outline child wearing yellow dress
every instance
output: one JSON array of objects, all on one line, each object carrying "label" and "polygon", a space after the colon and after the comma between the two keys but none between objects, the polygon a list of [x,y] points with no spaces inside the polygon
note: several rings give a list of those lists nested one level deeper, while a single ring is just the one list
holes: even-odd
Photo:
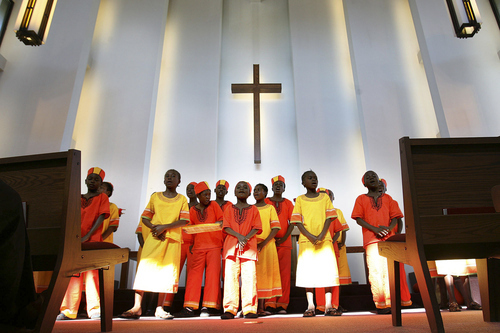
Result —
[{"label": "child wearing yellow dress", "polygon": [[265,311],[264,307],[266,299],[282,296],[279,260],[274,237],[281,228],[279,219],[275,208],[264,201],[268,192],[268,188],[263,184],[256,184],[254,191],[254,197],[256,201],[255,205],[259,211],[262,224],[262,233],[257,235],[257,247],[258,251],[257,272],[258,315],[263,316],[270,315],[272,312]]},{"label": "child wearing yellow dress", "polygon": [[176,293],[178,289],[178,282],[179,278],[182,236],[181,227],[189,223],[189,211],[187,199],[182,195],[177,193],[176,189],[181,180],[180,173],[172,169],[166,172],[164,179],[166,191],[153,193],[148,204],[141,217],[144,227],[149,228],[151,232],[150,236],[144,239],[144,244],[135,279],[133,289],[136,290],[134,306],[122,314],[121,318],[138,318],[142,313],[141,304],[144,291],[159,292],[155,317],[163,319],[173,319],[172,315],[163,309],[166,293]]},{"label": "child wearing yellow dress", "polygon": [[297,226],[301,233],[299,237],[299,252],[297,265],[296,286],[305,287],[308,307],[302,316],[307,317],[315,317],[314,288],[319,287],[325,287],[325,316],[336,316],[338,309],[332,306],[332,286],[339,286],[339,277],[335,254],[329,229],[331,222],[335,223],[333,230],[336,233],[346,228],[339,223],[332,203],[326,194],[315,192],[319,181],[314,171],[307,171],[302,176],[302,185],[306,188],[307,192],[297,198],[291,222]]}]

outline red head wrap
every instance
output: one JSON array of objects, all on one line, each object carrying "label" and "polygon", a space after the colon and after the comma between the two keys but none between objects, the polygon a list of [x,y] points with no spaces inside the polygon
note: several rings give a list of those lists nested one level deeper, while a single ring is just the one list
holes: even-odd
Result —
[{"label": "red head wrap", "polygon": [[217,186],[222,185],[226,187],[226,190],[230,189],[229,188],[229,183],[225,180],[222,179],[220,180],[216,183],[216,187],[219,187]]},{"label": "red head wrap", "polygon": [[284,183],[285,183],[285,180],[283,176],[279,175],[272,178],[272,183],[273,185],[276,181],[280,181]]},{"label": "red head wrap", "polygon": [[99,175],[102,181],[104,180],[105,174],[104,170],[98,167],[93,167],[89,169],[87,175],[88,176],[93,173]]},{"label": "red head wrap", "polygon": [[210,189],[208,183],[206,181],[202,181],[202,182],[197,183],[194,188],[195,192],[197,195],[202,192]]}]

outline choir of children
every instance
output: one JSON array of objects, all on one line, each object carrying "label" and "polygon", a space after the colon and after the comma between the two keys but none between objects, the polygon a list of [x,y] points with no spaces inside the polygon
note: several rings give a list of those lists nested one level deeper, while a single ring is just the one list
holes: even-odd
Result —
[{"label": "choir of children", "polygon": [[[285,179],[281,174],[271,179],[273,196],[267,198],[268,188],[263,184],[256,184],[253,194],[256,201],[254,206],[246,202],[252,191],[251,184],[239,181],[233,190],[238,201],[234,204],[224,199],[228,192],[229,183],[221,178],[214,187],[216,199],[211,202],[211,191],[207,181],[189,183],[186,189],[187,198],[176,192],[181,176],[177,170],[168,170],[164,176],[165,191],[153,193],[136,231],[141,247],[134,287],[136,291],[134,306],[119,317],[137,320],[142,313],[141,303],[144,290],[159,293],[155,317],[165,319],[173,319],[173,315],[163,307],[170,306],[178,287],[178,280],[184,261],[188,258],[185,300],[181,316],[210,316],[222,312],[221,319],[233,319],[240,309],[247,319],[274,313],[286,315],[290,297],[291,255],[292,244],[291,234],[295,225],[300,232],[296,279],[296,285],[305,288],[308,305],[303,317],[314,317],[317,310],[328,316],[342,316],[339,301],[339,285],[352,283],[346,256],[346,232],[349,228],[341,211],[333,206],[333,191],[323,188],[317,189],[318,179],[313,171],[306,171],[302,176],[302,184],[307,192],[296,199],[296,205],[284,197]],[[371,288],[375,305],[379,314],[390,313],[390,298],[386,259],[378,254],[377,243],[401,231],[403,216],[396,201],[386,193],[387,183],[371,170],[362,176],[362,181],[368,192],[357,197],[351,216],[362,228]],[[107,200],[113,194],[113,185],[103,182],[104,172],[98,168],[90,168],[86,180],[88,191],[82,198],[82,241],[113,241],[112,237],[118,226],[118,208]],[[99,298],[96,278],[91,271],[78,278],[72,278],[58,319],[75,319],[82,288],[82,277],[86,276],[88,315],[92,318],[99,318]],[[404,270],[402,266],[402,305],[412,305]],[[481,308],[478,304],[467,298],[468,308]],[[201,307],[200,303],[203,277],[205,277]],[[317,307],[313,304],[315,287]]]}]

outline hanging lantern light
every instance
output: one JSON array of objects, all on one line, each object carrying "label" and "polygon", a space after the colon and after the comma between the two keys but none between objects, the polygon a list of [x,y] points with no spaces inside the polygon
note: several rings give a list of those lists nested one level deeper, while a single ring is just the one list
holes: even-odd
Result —
[{"label": "hanging lantern light", "polygon": [[446,0],[457,38],[468,38],[473,36],[480,30],[482,22],[478,8],[475,0]]},{"label": "hanging lantern light", "polygon": [[50,25],[57,0],[23,0],[16,24],[17,29],[16,31],[16,35],[20,41],[22,41],[25,45],[38,46],[44,43],[47,37],[49,31]]}]

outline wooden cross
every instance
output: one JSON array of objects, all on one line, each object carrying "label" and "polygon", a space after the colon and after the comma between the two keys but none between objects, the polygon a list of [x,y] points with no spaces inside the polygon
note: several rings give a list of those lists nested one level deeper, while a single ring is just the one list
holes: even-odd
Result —
[{"label": "wooden cross", "polygon": [[245,84],[232,84],[231,87],[232,93],[253,93],[254,117],[254,164],[261,164],[261,153],[260,130],[260,93],[281,93],[282,88],[280,83],[274,83],[264,84],[259,82],[259,65],[254,63],[253,68],[253,83]]}]

